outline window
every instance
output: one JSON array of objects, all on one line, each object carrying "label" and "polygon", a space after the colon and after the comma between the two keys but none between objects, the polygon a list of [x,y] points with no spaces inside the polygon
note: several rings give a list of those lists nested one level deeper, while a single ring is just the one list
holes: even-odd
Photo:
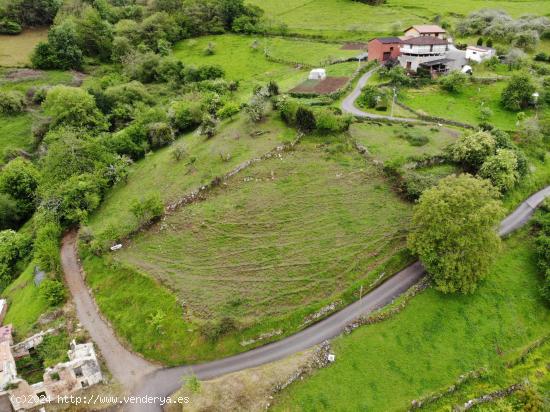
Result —
[{"label": "window", "polygon": [[83,376],[82,368],[80,367],[78,367],[74,369],[75,376],[78,378]]},{"label": "window", "polygon": [[89,385],[87,381],[88,380],[83,380],[81,383],[81,387],[84,388],[88,387]]},{"label": "window", "polygon": [[41,391],[36,394],[40,401],[44,401],[47,400],[47,395],[45,391]]}]

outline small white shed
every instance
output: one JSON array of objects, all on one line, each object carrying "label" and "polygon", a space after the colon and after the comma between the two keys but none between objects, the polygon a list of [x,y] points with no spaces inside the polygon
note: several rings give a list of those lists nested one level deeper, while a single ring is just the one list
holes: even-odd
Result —
[{"label": "small white shed", "polygon": [[466,54],[465,55],[466,59],[480,63],[485,60],[489,59],[496,55],[496,50],[492,48],[480,46],[468,46],[466,50]]},{"label": "small white shed", "polygon": [[326,70],[321,68],[317,68],[319,69],[315,69],[311,70],[311,71],[308,78],[310,80],[322,80],[326,79],[327,75],[326,74]]}]

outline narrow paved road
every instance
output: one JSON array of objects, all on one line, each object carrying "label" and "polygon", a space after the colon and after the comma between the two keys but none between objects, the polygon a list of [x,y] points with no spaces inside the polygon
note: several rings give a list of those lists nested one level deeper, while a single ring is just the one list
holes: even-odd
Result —
[{"label": "narrow paved road", "polygon": [[371,77],[379,68],[375,67],[367,72],[361,77],[353,90],[343,101],[341,105],[343,112],[359,117],[374,119],[381,119],[399,122],[412,123],[421,122],[421,120],[413,118],[406,118],[382,115],[366,112],[361,110],[355,106],[355,102],[359,97],[363,88]]},{"label": "narrow paved road", "polygon": [[[317,323],[285,339],[240,354],[216,361],[195,365],[160,369],[124,348],[119,342],[111,329],[101,317],[81,275],[81,270],[75,246],[76,232],[70,232],[64,238],[62,248],[62,262],[66,280],[77,309],[77,314],[82,324],[89,332],[106,361],[107,365],[114,377],[132,391],[133,395],[139,397],[150,396],[167,397],[181,386],[181,378],[192,373],[200,379],[209,379],[229,373],[257,366],[277,360],[306,349],[338,335],[342,332],[346,325],[361,315],[367,314],[380,307],[389,303],[396,297],[418,282],[425,272],[421,264],[417,262],[401,271],[359,300],[340,311]],[[503,221],[499,229],[499,234],[506,235],[524,225],[544,199],[550,196],[550,185],[525,201],[510,215]],[[125,406],[124,411],[162,411],[161,405],[143,404]]]},{"label": "narrow paved road", "polygon": [[154,371],[158,367],[129,351],[121,345],[117,337],[109,326],[102,318],[81,274],[81,268],[76,247],[77,231],[71,231],[64,236],[61,249],[61,260],[66,282],[68,286],[76,308],[78,319],[82,325],[90,334],[106,362],[108,368],[114,377],[122,384],[129,389],[145,375]]}]

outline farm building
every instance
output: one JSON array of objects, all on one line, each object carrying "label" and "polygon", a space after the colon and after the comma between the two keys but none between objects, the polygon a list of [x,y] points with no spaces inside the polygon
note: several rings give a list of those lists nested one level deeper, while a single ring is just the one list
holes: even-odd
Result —
[{"label": "farm building", "polygon": [[397,37],[383,37],[381,38],[374,38],[368,42],[368,61],[373,61],[375,60],[381,63],[389,60],[393,60],[398,58],[400,54],[401,39]]},{"label": "farm building", "polygon": [[319,68],[317,69],[312,69],[308,77],[309,80],[322,80],[326,79],[327,75],[326,74],[326,70],[324,69]]},{"label": "farm building", "polygon": [[466,49],[466,59],[479,63],[492,57],[496,55],[496,50],[492,48],[480,46],[468,46]]},{"label": "farm building", "polygon": [[438,70],[444,70],[443,67],[449,61],[442,61],[444,60],[448,60],[447,53],[449,50],[449,45],[447,40],[441,38],[429,36],[423,37],[414,37],[403,40],[400,49],[399,61],[402,67],[403,67],[410,71],[416,72],[419,66],[427,62],[439,60],[441,64]]},{"label": "farm building", "polygon": [[439,26],[435,25],[414,25],[405,30],[405,37],[434,37],[444,39],[446,38],[446,31]]}]

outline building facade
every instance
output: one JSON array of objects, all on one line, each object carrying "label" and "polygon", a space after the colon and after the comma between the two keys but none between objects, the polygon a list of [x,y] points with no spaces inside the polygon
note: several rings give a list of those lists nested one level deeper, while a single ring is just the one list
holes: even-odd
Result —
[{"label": "building facade", "polygon": [[399,57],[400,53],[401,39],[397,37],[385,37],[383,38],[377,38],[373,39],[368,42],[368,61],[373,61],[375,60],[381,63],[386,62],[390,60],[395,60]]},{"label": "building facade", "polygon": [[466,49],[466,56],[465,54],[466,59],[479,63],[492,57],[496,55],[496,50],[492,48],[480,46],[468,46]]},{"label": "building facade", "polygon": [[400,49],[399,64],[407,70],[415,73],[421,65],[430,61],[446,59],[449,48],[447,40],[432,36],[424,36],[420,37],[414,37],[403,40]]},{"label": "building facade", "polygon": [[406,37],[434,37],[444,39],[446,39],[446,31],[439,26],[435,25],[415,25],[406,29],[404,33]]}]

